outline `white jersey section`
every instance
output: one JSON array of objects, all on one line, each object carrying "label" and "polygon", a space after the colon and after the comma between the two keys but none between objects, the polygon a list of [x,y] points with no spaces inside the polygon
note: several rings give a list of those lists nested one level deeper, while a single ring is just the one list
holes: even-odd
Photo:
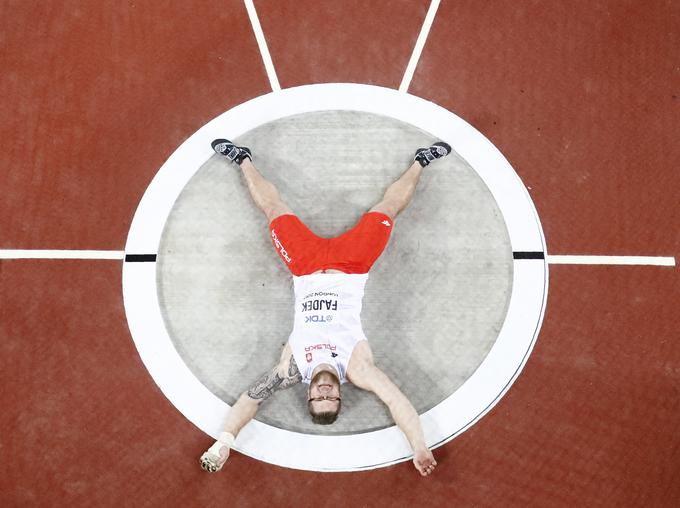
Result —
[{"label": "white jersey section", "polygon": [[369,274],[327,274],[321,273],[298,277],[294,276],[295,300],[295,314],[294,329],[290,336],[289,341],[294,357],[305,383],[310,383],[312,371],[320,364],[328,363],[338,371],[341,383],[346,383],[346,371],[354,346],[361,340],[366,340],[361,324],[360,316],[365,285]]}]

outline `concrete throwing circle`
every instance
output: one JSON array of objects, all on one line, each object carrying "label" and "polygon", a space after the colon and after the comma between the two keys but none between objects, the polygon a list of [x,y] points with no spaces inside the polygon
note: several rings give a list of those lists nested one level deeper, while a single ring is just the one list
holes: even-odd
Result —
[{"label": "concrete throwing circle", "polygon": [[[391,240],[370,273],[363,301],[361,321],[380,368],[398,385],[421,415],[452,394],[472,375],[491,349],[504,320],[512,284],[512,252],[503,217],[486,185],[463,159],[454,153],[428,168],[409,207],[397,217]],[[161,308],[169,335],[181,357],[201,383],[230,405],[263,373],[268,372],[277,361],[292,326],[294,300],[290,275],[272,247],[265,217],[254,205],[240,170],[216,154],[203,164],[183,189],[167,219],[158,252],[157,279]],[[323,237],[336,237],[350,228],[368,208],[381,200],[386,188],[411,164],[414,147],[431,145],[437,139],[413,126],[388,117],[357,111],[317,111],[274,120],[242,134],[234,141],[252,148],[256,165],[279,190],[286,201],[309,227]],[[343,407],[340,418],[331,426],[314,425],[305,404],[307,385],[300,384],[277,394],[259,408],[257,420],[275,427],[302,433],[333,435],[375,431],[395,424],[387,407],[376,397],[347,383],[342,389]]]},{"label": "concrete throwing circle", "polygon": [[[368,115],[378,115],[414,126],[434,137],[449,142],[462,161],[472,169],[486,186],[504,221],[512,253],[509,297],[505,299],[507,312],[491,349],[470,377],[452,393],[431,408],[431,403],[415,404],[418,409],[429,408],[421,416],[428,446],[438,446],[455,437],[477,421],[502,397],[523,367],[537,337],[546,301],[548,276],[543,235],[534,207],[522,183],[500,152],[481,134],[455,115],[427,101],[392,90],[366,85],[331,84],[298,87],[256,98],[225,113],[209,123],[183,143],[161,168],[144,195],[134,218],[128,239],[123,274],[123,292],[130,330],[141,357],[153,378],[170,401],[192,422],[214,438],[219,433],[229,407],[219,392],[179,354],[174,322],[168,315],[168,293],[161,270],[152,262],[169,254],[167,228],[178,197],[189,189],[200,168],[211,166],[210,140],[218,137],[239,138],[260,127],[295,115],[358,112]],[[276,419],[263,419],[245,427],[237,439],[235,449],[252,457],[286,467],[323,471],[347,471],[379,467],[408,459],[410,452],[408,444],[396,426],[347,435],[314,435],[304,428],[299,431],[281,430]],[[288,333],[283,329],[283,336],[274,338],[270,350],[275,358]],[[337,234],[337,225],[321,222],[319,234]],[[285,270],[273,256],[269,266]],[[246,372],[253,379],[261,374],[257,368]],[[400,216],[394,231],[409,220]],[[358,200],[366,208],[373,204],[362,198]],[[243,208],[254,214],[254,204]]]}]

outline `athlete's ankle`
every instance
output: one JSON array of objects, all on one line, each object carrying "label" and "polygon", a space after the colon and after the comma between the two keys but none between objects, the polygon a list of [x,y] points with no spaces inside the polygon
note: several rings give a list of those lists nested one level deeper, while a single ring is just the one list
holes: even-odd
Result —
[{"label": "athlete's ankle", "polygon": [[243,170],[244,168],[253,167],[254,169],[254,166],[251,160],[252,159],[245,157],[247,158],[243,158],[239,164],[238,162],[239,167]]}]

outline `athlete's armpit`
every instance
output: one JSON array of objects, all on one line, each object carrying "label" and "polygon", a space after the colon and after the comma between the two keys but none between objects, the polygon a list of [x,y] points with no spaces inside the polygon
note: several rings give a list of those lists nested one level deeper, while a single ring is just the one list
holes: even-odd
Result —
[{"label": "athlete's armpit", "polygon": [[271,395],[277,391],[282,390],[301,382],[302,376],[298,368],[292,354],[288,363],[287,369],[283,370],[279,364],[269,372],[265,374],[259,379],[248,389],[247,393],[250,398],[260,401],[268,399]]}]

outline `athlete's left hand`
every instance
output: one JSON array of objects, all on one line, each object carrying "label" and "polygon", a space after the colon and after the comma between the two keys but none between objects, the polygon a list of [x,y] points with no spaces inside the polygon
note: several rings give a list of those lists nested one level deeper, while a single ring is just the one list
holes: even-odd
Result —
[{"label": "athlete's left hand", "polygon": [[413,461],[414,465],[419,472],[423,476],[427,476],[433,472],[437,464],[436,460],[435,460],[431,451],[427,448],[423,448],[415,451]]}]

